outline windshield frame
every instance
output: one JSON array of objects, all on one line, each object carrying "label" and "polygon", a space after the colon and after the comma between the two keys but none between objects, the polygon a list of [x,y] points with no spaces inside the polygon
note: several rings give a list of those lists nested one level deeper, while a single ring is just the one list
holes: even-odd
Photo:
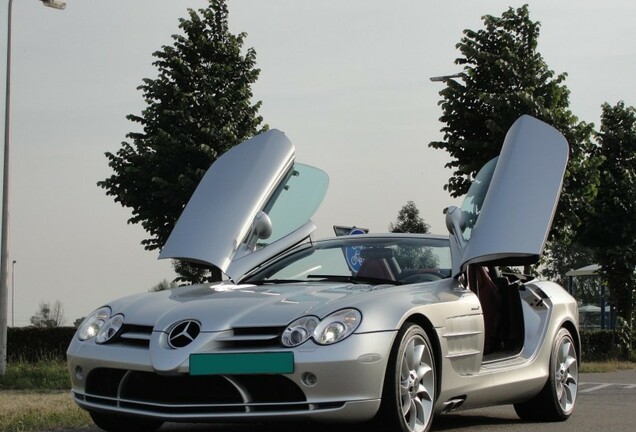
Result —
[{"label": "windshield frame", "polygon": [[[342,281],[346,278],[349,283],[365,283],[371,285],[386,283],[397,285],[406,283],[398,280],[387,280],[366,276],[357,277],[357,273],[350,268],[350,273],[323,274],[317,273],[308,274],[302,278],[277,278],[276,274],[296,263],[300,262],[318,251],[337,250],[344,254],[344,249],[364,245],[374,245],[378,247],[385,245],[396,245],[401,243],[407,245],[413,242],[427,241],[432,244],[423,246],[448,248],[448,253],[444,255],[444,267],[439,275],[435,272],[439,279],[450,277],[452,267],[449,237],[444,235],[422,234],[366,234],[362,235],[343,236],[312,242],[305,242],[267,261],[247,274],[240,282],[248,284],[278,283],[291,282],[307,282],[312,283]],[[346,256],[342,256],[342,261],[346,262]]]}]

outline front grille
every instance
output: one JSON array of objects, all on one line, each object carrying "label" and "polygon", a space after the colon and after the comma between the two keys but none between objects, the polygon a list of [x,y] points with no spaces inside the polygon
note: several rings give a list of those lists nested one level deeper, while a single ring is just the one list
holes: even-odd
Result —
[{"label": "front grille", "polygon": [[97,368],[88,375],[85,395],[75,395],[79,400],[106,407],[121,407],[168,415],[192,415],[258,412],[273,412],[293,409],[302,411],[310,409],[303,392],[294,382],[283,376],[277,375],[211,376],[191,376],[187,375],[165,376],[147,372],[131,371],[108,368]]},{"label": "front grille", "polygon": [[251,327],[243,328],[237,327],[233,329],[233,333],[235,337],[261,337],[276,338],[281,334],[285,327],[275,326],[277,327]]},{"label": "front grille", "polygon": [[219,348],[224,349],[257,348],[276,348],[280,347],[280,336],[284,330],[284,327],[251,327],[247,328],[233,328],[231,332],[224,333],[214,339],[219,344]]},{"label": "front grille", "polygon": [[153,330],[152,326],[146,326],[131,324],[124,324],[119,334],[111,343],[143,347],[149,347],[151,335]]},{"label": "front grille", "polygon": [[[229,331],[221,332],[217,333],[214,338],[218,344],[218,348],[223,349],[258,348],[271,348],[280,347],[280,336],[284,330],[284,327],[262,327],[234,328]],[[110,343],[138,347],[149,347],[153,330],[153,326],[147,326],[131,324],[124,324],[120,332]]]}]

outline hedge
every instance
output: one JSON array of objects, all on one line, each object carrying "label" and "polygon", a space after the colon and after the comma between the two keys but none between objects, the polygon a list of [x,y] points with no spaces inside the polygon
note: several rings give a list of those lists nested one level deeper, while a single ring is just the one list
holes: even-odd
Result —
[{"label": "hedge", "polygon": [[617,359],[618,360],[627,360],[630,356],[630,354],[636,352],[636,331],[632,331],[630,341],[628,335],[622,335],[619,331],[611,330],[596,330],[594,331],[581,331],[582,361],[600,361]]},{"label": "hedge", "polygon": [[65,360],[68,347],[76,330],[74,327],[39,328],[33,327],[11,327],[7,329],[7,362],[36,362],[42,360]]}]

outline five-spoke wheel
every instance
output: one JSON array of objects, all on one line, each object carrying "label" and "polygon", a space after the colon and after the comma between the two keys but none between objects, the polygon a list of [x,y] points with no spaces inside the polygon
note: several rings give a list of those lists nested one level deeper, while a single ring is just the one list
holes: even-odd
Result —
[{"label": "five-spoke wheel", "polygon": [[392,424],[398,423],[404,432],[424,432],[429,430],[432,422],[436,383],[435,364],[432,348],[428,337],[422,328],[414,324],[409,324],[399,332],[392,354],[389,367],[386,376],[382,407],[384,418]]},{"label": "five-spoke wheel", "polygon": [[515,410],[521,419],[533,421],[560,421],[565,420],[572,414],[577,396],[578,382],[578,357],[576,347],[570,332],[563,327],[557,334],[553,344],[550,361],[550,373],[547,383],[541,392],[531,400],[523,403],[515,404]]},{"label": "five-spoke wheel", "polygon": [[568,332],[567,337],[563,337],[560,341],[560,345],[557,351],[557,357],[556,362],[552,366],[554,369],[556,391],[556,395],[558,399],[561,410],[565,413],[570,413],[574,406],[577,394],[578,378],[578,365],[576,352],[574,344]]}]

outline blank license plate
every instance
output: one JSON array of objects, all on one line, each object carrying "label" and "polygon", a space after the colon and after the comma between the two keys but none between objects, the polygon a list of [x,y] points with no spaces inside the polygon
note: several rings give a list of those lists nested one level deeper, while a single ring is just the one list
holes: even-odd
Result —
[{"label": "blank license plate", "polygon": [[222,374],[226,375],[257,374],[289,374],[294,372],[294,358],[292,352],[274,352],[270,353],[214,353],[190,354],[190,375],[217,375]]}]

